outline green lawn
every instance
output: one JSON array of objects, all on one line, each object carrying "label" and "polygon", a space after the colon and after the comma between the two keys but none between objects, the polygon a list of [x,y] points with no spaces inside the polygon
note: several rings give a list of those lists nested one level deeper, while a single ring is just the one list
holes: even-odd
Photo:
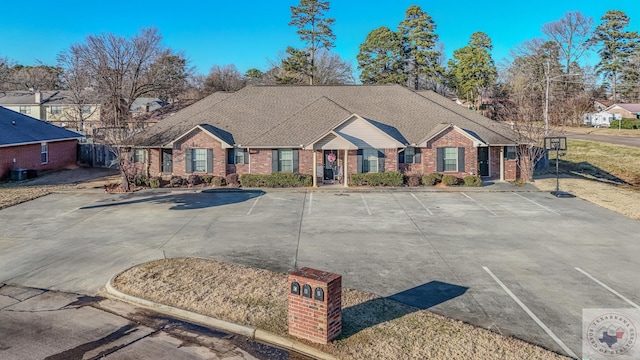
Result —
[{"label": "green lawn", "polygon": [[[586,175],[617,182],[621,181],[636,186],[640,186],[640,148],[634,147],[582,140],[578,140],[568,139],[568,149],[565,156],[560,157],[560,166],[562,171]],[[551,161],[549,171],[554,170],[555,162],[555,153],[551,151],[550,156]]]}]

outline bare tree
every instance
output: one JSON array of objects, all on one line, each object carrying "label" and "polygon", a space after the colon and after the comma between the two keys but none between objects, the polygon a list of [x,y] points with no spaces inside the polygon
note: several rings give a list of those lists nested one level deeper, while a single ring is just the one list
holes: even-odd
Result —
[{"label": "bare tree", "polygon": [[14,90],[56,90],[60,88],[60,77],[62,70],[61,68],[42,64],[35,66],[28,66],[16,65],[11,68],[11,77],[10,82]]},{"label": "bare tree", "polygon": [[59,65],[63,70],[61,74],[62,85],[68,94],[71,105],[62,115],[66,122],[70,122],[77,131],[82,132],[86,131],[85,125],[88,119],[95,117],[100,110],[100,106],[98,106],[101,102],[94,87],[96,85],[91,76],[81,64],[81,59],[75,54],[66,52],[58,55],[57,60]]},{"label": "bare tree", "polygon": [[0,90],[10,90],[9,81],[11,74],[11,69],[14,64],[9,58],[5,57],[0,57]]},{"label": "bare tree", "polygon": [[[69,62],[64,70],[69,71],[69,66],[78,67],[75,72],[89,76],[97,91],[104,95],[101,118],[101,122],[105,128],[99,134],[105,144],[109,145],[118,160],[122,177],[122,188],[128,192],[131,178],[130,169],[131,146],[124,146],[137,127],[129,111],[130,105],[135,99],[161,91],[167,87],[166,78],[158,76],[158,72],[151,69],[162,56],[180,56],[162,45],[162,38],[156,28],[148,28],[131,37],[123,37],[108,33],[87,36],[84,42],[73,44],[69,49],[62,53],[61,57],[78,60]],[[84,82],[79,82],[80,86],[84,86]]]},{"label": "bare tree", "polygon": [[209,75],[205,78],[204,85],[204,94],[207,95],[217,91],[236,91],[241,89],[246,85],[246,81],[241,73],[239,72],[234,64],[221,66],[217,65],[212,66]]},{"label": "bare tree", "polygon": [[564,72],[569,73],[571,64],[578,61],[591,47],[590,39],[592,35],[594,22],[592,17],[586,17],[579,11],[566,12],[563,18],[543,25],[542,32],[552,41],[557,44],[560,51],[560,56],[564,62]]}]

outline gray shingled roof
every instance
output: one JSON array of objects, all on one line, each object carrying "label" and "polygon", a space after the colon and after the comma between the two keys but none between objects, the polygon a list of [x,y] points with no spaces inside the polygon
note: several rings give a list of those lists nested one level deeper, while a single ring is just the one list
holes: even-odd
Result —
[{"label": "gray shingled roof", "polygon": [[[35,101],[35,93],[30,91],[7,91],[5,92],[0,92],[0,105],[8,106],[11,105],[39,105]],[[62,90],[51,90],[49,91],[40,91],[41,95],[41,105],[49,106],[50,105],[68,105],[74,103],[71,92]],[[98,103],[97,99],[95,103]]]},{"label": "gray shingled roof", "polygon": [[9,146],[19,144],[56,141],[74,139],[80,139],[82,135],[37,119],[22,114],[5,108],[0,106],[0,146]]},{"label": "gray shingled roof", "polygon": [[297,147],[321,137],[352,114],[359,115],[403,143],[414,144],[423,139],[442,123],[453,124],[472,134],[485,143],[504,145],[517,143],[517,134],[501,124],[459,106],[444,97],[431,92],[417,93],[398,85],[380,86],[259,86],[247,87],[235,93],[216,93],[180,111],[132,139],[132,144],[140,146],[164,146],[197,125],[208,124],[232,135],[236,145],[249,146],[284,146]]}]

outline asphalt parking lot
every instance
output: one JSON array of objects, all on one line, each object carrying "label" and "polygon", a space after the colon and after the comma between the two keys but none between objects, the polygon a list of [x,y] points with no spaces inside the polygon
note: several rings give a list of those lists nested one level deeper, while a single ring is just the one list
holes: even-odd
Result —
[{"label": "asphalt parking lot", "polygon": [[0,211],[0,282],[94,295],[115,273],[142,262],[165,257],[195,256],[234,262],[284,272],[307,266],[343,274],[343,286],[387,296],[424,309],[530,341],[571,356],[581,354],[582,308],[640,308],[640,280],[638,273],[640,223],[578,199],[558,199],[547,193],[466,191],[446,192],[305,192],[257,190],[232,192],[162,192],[119,195],[75,193],[54,194]]}]

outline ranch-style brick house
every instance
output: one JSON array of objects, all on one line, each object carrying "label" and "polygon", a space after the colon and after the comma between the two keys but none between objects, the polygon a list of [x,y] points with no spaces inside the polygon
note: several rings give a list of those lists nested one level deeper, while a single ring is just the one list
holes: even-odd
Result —
[{"label": "ranch-style brick house", "polygon": [[217,92],[177,113],[131,138],[136,166],[152,176],[169,175],[187,176],[191,174],[223,176],[231,174],[268,174],[278,172],[313,174],[313,185],[338,184],[348,186],[350,174],[358,173],[398,171],[407,174],[426,174],[435,172],[459,176],[475,175],[498,180],[514,180],[519,178],[516,151],[518,137],[509,127],[468,110],[433,92],[415,92],[398,85],[379,86],[250,86],[233,93]]}]

